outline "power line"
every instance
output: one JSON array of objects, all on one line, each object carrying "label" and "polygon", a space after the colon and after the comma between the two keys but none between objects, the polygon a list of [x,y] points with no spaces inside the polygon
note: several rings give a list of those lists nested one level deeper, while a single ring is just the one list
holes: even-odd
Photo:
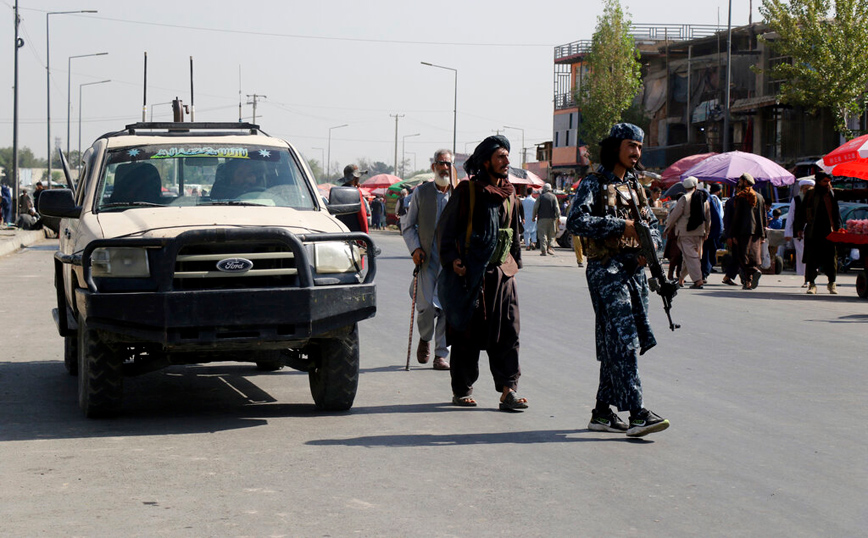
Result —
[{"label": "power line", "polygon": [[412,40],[395,40],[322,36],[241,30],[224,29],[172,24],[105,17],[89,17],[89,19],[95,19],[107,21],[158,27],[219,33],[295,39],[333,41],[372,43],[383,44],[449,46],[478,47],[500,47],[507,48],[528,47],[553,48],[554,44],[528,43],[482,43],[460,42],[420,41]]}]

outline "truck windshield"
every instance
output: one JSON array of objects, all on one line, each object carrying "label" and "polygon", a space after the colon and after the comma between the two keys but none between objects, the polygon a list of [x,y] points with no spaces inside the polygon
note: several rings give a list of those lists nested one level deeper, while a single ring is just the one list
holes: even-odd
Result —
[{"label": "truck windshield", "polygon": [[254,145],[224,144],[203,145],[174,143],[120,148],[109,151],[101,180],[98,206],[100,210],[121,210],[134,207],[153,206],[245,205],[287,207],[301,209],[314,209],[316,202],[311,187],[287,148]]}]

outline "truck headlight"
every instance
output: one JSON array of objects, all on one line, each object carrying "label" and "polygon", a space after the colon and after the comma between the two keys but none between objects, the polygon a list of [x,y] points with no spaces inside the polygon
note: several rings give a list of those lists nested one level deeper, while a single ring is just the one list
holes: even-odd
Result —
[{"label": "truck headlight", "polygon": [[319,274],[358,272],[360,269],[361,257],[358,245],[351,243],[332,241],[313,243],[314,257],[314,269]]},{"label": "truck headlight", "polygon": [[95,248],[91,255],[91,272],[94,277],[137,278],[148,278],[150,275],[147,252],[145,248],[115,247]]}]

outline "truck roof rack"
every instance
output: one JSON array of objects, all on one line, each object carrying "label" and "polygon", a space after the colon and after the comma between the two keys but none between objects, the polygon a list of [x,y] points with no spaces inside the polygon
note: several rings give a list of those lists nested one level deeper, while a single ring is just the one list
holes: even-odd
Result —
[{"label": "truck roof rack", "polygon": [[191,130],[204,131],[236,131],[243,130],[248,131],[252,134],[263,133],[258,125],[244,122],[139,122],[126,125],[124,129],[129,134],[136,134],[136,131],[143,130],[147,131],[162,130],[176,132],[193,131]]}]

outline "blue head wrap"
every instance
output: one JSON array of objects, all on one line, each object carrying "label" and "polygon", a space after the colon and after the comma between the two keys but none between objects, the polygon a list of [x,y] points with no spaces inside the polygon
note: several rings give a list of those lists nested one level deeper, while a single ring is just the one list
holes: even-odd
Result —
[{"label": "blue head wrap", "polygon": [[610,132],[609,137],[613,139],[624,140],[632,140],[642,143],[644,138],[644,133],[642,129],[634,124],[626,123],[618,123],[613,126]]}]

